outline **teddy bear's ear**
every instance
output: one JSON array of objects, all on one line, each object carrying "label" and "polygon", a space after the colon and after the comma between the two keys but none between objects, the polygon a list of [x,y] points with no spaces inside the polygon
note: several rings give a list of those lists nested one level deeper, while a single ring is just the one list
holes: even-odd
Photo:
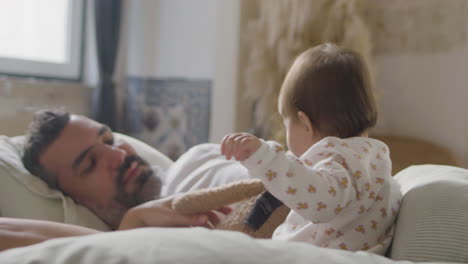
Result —
[{"label": "teddy bear's ear", "polygon": [[213,188],[204,189],[187,193],[175,198],[172,202],[172,208],[176,211],[180,213],[190,214],[191,213],[205,212],[210,210],[214,210],[254,196],[257,196],[265,190],[261,180],[255,179],[249,179],[231,183],[231,184],[224,185]]}]

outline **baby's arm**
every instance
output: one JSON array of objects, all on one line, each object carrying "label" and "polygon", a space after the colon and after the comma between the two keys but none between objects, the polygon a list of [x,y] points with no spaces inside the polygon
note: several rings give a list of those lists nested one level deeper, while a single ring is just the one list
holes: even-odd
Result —
[{"label": "baby's arm", "polygon": [[[351,176],[345,168],[332,157],[321,160],[314,165],[307,159],[309,155],[312,161],[313,155],[318,155],[318,153],[309,151],[302,157],[302,161],[292,156],[286,154],[282,147],[276,142],[268,141],[270,142],[261,142],[261,146],[247,159],[242,162],[244,166],[248,168],[251,175],[262,180],[266,188],[286,205],[305,218],[313,222],[325,222],[329,221],[345,208],[350,205],[352,201],[356,199],[356,191],[352,184]],[[319,151],[320,146],[315,147]]]}]

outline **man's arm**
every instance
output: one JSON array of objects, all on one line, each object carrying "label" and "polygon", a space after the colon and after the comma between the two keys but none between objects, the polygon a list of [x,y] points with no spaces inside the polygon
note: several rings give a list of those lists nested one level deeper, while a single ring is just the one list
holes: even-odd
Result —
[{"label": "man's arm", "polygon": [[[198,226],[210,228],[217,225],[220,220],[214,211],[203,212],[195,214],[182,214],[177,212],[172,209],[172,202],[174,196],[162,199],[150,201],[133,208],[128,211],[124,216],[119,226],[118,230],[122,230],[146,227],[185,227]],[[220,213],[227,214],[231,212],[231,209],[227,207],[223,207],[216,210]]]},{"label": "man's arm", "polygon": [[42,242],[49,239],[62,237],[79,236],[100,233],[100,231],[95,230],[79,226],[47,221],[33,220],[10,218],[0,217],[0,251],[12,248],[26,246]]},{"label": "man's arm", "polygon": [[[87,235],[101,233],[100,231],[84,227],[73,225],[47,221],[0,217],[0,251],[12,248],[26,246],[42,242],[49,239],[55,238]],[[219,223],[219,218],[213,211],[196,214],[186,215],[175,212],[170,206],[172,201],[173,197],[169,197],[164,199],[150,201],[129,210],[122,219],[119,230],[123,230],[144,227],[178,227],[201,226],[210,227]],[[216,210],[224,215],[230,212],[230,208],[224,207]]]}]

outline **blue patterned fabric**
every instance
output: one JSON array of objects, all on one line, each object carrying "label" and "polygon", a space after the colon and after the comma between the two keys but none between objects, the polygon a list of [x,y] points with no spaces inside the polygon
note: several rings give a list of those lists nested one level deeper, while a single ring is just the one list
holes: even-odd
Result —
[{"label": "blue patterned fabric", "polygon": [[208,142],[210,122],[211,94],[211,88],[212,84],[211,80],[203,79],[189,79],[177,78],[155,79],[136,77],[129,77],[127,85],[126,105],[125,128],[127,134],[140,139],[164,153],[174,160],[176,159],[189,148],[197,144]]}]

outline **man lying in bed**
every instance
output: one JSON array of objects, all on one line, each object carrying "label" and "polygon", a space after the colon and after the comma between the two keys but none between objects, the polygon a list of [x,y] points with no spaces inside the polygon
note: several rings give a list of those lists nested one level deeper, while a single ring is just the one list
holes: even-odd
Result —
[{"label": "man lying in bed", "polygon": [[[170,198],[159,199],[161,190],[161,181],[147,162],[140,158],[128,143],[115,141],[111,130],[106,126],[85,117],[62,112],[44,111],[37,114],[30,127],[22,160],[25,166],[30,172],[43,180],[51,187],[60,190],[93,212],[113,229],[118,230],[150,226],[169,227],[207,226],[211,223],[215,225],[218,219],[214,211],[196,215],[185,215],[177,214],[169,208]],[[99,232],[92,229],[53,222],[4,218],[0,218],[0,250],[40,242],[50,238],[91,234]],[[230,208],[220,208],[220,213],[228,213]]]}]

